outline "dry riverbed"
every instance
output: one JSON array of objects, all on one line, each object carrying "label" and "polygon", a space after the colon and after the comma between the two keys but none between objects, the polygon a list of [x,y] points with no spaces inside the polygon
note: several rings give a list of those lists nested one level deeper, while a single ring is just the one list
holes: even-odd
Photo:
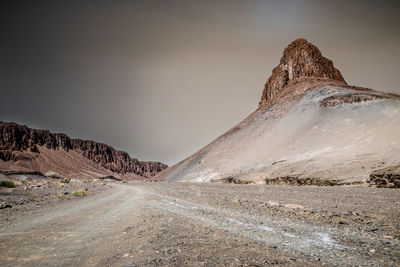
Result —
[{"label": "dry riverbed", "polygon": [[[228,266],[311,265],[320,266],[371,265],[392,266],[400,263],[400,190],[358,187],[310,187],[249,185],[133,182],[127,184],[115,183],[110,186],[97,186],[87,190],[97,193],[64,201],[50,200],[51,204],[40,206],[34,209],[12,207],[0,210],[0,247],[2,251],[1,266],[176,266]],[[32,204],[22,204],[27,207]]]}]

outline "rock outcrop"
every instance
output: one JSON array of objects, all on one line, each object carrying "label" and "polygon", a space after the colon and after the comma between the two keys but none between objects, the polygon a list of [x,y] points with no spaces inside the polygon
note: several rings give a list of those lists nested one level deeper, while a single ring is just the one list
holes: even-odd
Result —
[{"label": "rock outcrop", "polygon": [[369,178],[368,182],[370,186],[374,186],[382,188],[400,188],[400,165],[396,165],[398,166],[392,166],[385,168],[373,171],[370,175],[370,180]]},{"label": "rock outcrop", "polygon": [[54,150],[58,149],[79,151],[83,156],[97,163],[101,166],[111,171],[124,174],[127,173],[133,173],[145,177],[149,177],[153,176],[167,167],[167,165],[157,162],[146,162],[140,161],[135,158],[131,158],[127,152],[116,150],[105,144],[89,140],[71,139],[66,135],[61,133],[51,133],[45,130],[32,129],[24,125],[20,125],[15,123],[8,123],[0,122],[0,159],[5,161],[14,160],[20,160],[21,156],[12,151],[29,151],[35,153],[39,153],[38,145]]},{"label": "rock outcrop", "polygon": [[276,95],[286,86],[296,81],[299,81],[304,78],[322,78],[328,80],[333,80],[342,82],[346,84],[339,70],[334,67],[332,61],[322,56],[322,55],[318,48],[304,39],[300,38],[291,43],[284,51],[279,65],[273,69],[272,74],[265,85],[261,100],[259,104],[259,108],[265,108]]}]

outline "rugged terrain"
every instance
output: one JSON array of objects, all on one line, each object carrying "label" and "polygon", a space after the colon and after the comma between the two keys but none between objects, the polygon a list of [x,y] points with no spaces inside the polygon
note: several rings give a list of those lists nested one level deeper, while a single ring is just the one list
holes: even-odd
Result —
[{"label": "rugged terrain", "polygon": [[0,210],[0,246],[2,253],[0,266],[202,266],[268,266],[276,264],[295,266],[352,266],[356,265],[371,266],[396,266],[400,260],[400,234],[399,230],[400,202],[400,191],[376,188],[344,187],[315,187],[275,186],[175,183],[159,183],[133,182],[126,184],[115,184],[98,193],[56,202],[34,210],[28,204]]},{"label": "rugged terrain", "polygon": [[[55,134],[10,123],[0,123],[0,181],[12,180],[17,184],[16,188],[0,187],[0,248],[2,252],[0,266],[269,266],[273,265],[294,266],[400,266],[400,190],[392,189],[400,186],[400,100],[398,96],[348,85],[330,60],[323,57],[317,48],[303,39],[298,39],[288,46],[279,64],[266,84],[258,109],[247,118],[207,146],[168,170],[164,164],[132,160],[128,154],[96,142],[71,139],[62,134]],[[163,182],[119,181],[122,179],[151,177],[151,181],[167,179]],[[198,182],[225,182],[221,183],[191,183]],[[13,185],[10,181],[0,185]]]},{"label": "rugged terrain", "polygon": [[148,162],[140,161],[135,158],[131,158],[127,152],[116,150],[105,144],[89,140],[71,139],[66,135],[61,133],[51,133],[46,130],[33,129],[26,126],[13,123],[0,122],[0,171],[40,172],[45,175],[49,173],[53,176],[56,174],[64,177],[83,179],[109,176],[113,176],[117,178],[148,178],[153,176],[168,166],[159,162]]},{"label": "rugged terrain", "polygon": [[[384,187],[400,187],[400,176],[390,171],[399,167],[400,159],[400,96],[348,85],[330,60],[324,58],[317,48],[302,38],[291,43],[285,50],[281,60],[266,83],[258,109],[237,125],[202,149],[184,160],[160,173],[157,178],[172,181],[187,181],[204,182],[217,181],[243,183],[321,185],[379,184]],[[376,172],[386,172],[380,175],[386,177],[377,181]]]},{"label": "rugged terrain", "polygon": [[80,180],[64,178],[64,179],[44,177],[40,175],[30,175],[28,179],[20,180],[14,178],[22,175],[11,175],[9,176],[15,179],[9,181],[13,181],[15,188],[0,186],[0,209],[5,209],[2,214],[6,214],[13,211],[22,209],[31,210],[42,208],[42,207],[52,205],[61,201],[68,200],[85,196],[101,191],[107,188],[107,183],[116,181],[117,180],[105,179],[96,179]]}]

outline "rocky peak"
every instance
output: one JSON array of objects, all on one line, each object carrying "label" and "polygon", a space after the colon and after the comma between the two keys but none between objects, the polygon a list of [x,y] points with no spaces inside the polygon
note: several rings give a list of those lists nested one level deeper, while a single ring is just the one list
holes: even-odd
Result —
[{"label": "rocky peak", "polygon": [[289,46],[284,50],[283,55],[278,66],[274,68],[272,74],[265,85],[262,97],[258,107],[265,108],[274,97],[279,93],[282,88],[295,81],[299,81],[305,78],[320,78],[328,80],[333,80],[342,82],[346,84],[339,70],[334,67],[332,61],[322,56],[322,55],[318,48],[304,39],[300,38],[287,45]]}]

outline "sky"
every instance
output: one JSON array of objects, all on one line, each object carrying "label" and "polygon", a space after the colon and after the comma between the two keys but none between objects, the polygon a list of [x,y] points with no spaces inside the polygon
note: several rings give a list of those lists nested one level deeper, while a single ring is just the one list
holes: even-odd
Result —
[{"label": "sky", "polygon": [[0,16],[0,121],[12,121],[36,128],[65,133],[72,138],[88,139],[105,143],[127,152],[140,160],[160,161],[172,165],[185,158],[206,145],[257,109],[263,88],[274,67],[278,64],[284,48],[293,40],[302,37],[317,46],[325,57],[331,59],[349,84],[400,94],[398,83],[400,55],[398,50],[400,38],[400,1],[301,1],[217,1],[171,1],[167,0],[125,1],[13,1],[1,1]]}]

